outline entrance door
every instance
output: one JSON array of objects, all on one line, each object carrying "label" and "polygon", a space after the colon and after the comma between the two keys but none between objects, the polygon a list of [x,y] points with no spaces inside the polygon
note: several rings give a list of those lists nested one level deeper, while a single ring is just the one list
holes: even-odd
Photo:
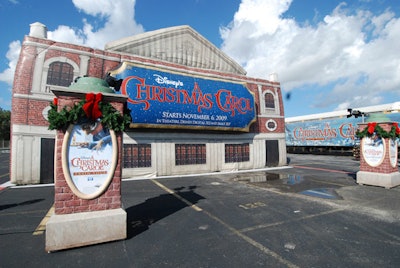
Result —
[{"label": "entrance door", "polygon": [[266,166],[271,167],[273,167],[278,166],[279,162],[279,151],[278,140],[266,140]]},{"label": "entrance door", "polygon": [[43,138],[41,140],[41,149],[40,170],[40,183],[54,183],[54,157],[55,139]]}]

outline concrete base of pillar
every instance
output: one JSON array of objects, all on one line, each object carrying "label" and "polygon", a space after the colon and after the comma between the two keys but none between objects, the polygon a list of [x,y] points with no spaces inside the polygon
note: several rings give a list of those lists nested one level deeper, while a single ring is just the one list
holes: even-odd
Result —
[{"label": "concrete base of pillar", "polygon": [[360,171],[358,172],[357,173],[357,183],[363,185],[363,184],[367,185],[371,185],[384,187],[388,189],[400,185],[400,173],[396,172],[388,174],[370,172]]},{"label": "concrete base of pillar", "polygon": [[127,235],[126,231],[127,213],[122,209],[111,209],[113,210],[108,210],[59,215],[52,215],[46,225],[46,251],[50,252],[53,251],[77,247],[100,243],[118,240],[126,239]]}]

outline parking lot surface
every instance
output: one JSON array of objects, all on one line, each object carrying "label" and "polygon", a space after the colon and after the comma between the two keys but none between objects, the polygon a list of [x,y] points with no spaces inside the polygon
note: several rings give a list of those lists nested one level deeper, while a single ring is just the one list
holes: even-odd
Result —
[{"label": "parking lot surface", "polygon": [[45,252],[45,231],[42,225],[52,206],[54,198],[53,186],[39,187],[8,187],[0,191],[0,267],[224,267],[398,267],[400,260],[400,187],[389,189],[379,187],[356,185],[356,179],[359,163],[350,157],[305,155],[289,155],[287,167],[246,172],[240,172],[133,180],[124,180],[122,184],[122,201],[128,217],[127,226],[128,239],[49,253]]}]

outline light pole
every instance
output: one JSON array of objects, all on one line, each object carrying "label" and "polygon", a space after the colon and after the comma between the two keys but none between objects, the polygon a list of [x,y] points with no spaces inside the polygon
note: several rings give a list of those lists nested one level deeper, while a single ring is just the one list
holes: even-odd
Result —
[{"label": "light pole", "polygon": [[364,123],[364,115],[366,115],[365,113],[358,110],[354,110],[350,108],[348,108],[349,115],[348,113],[347,118],[351,118],[349,117],[354,116],[356,118],[357,118],[361,116],[362,118],[362,123]]}]

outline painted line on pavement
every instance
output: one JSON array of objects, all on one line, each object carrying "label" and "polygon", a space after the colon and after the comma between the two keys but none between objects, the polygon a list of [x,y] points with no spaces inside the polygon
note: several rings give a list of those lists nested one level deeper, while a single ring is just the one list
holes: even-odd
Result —
[{"label": "painted line on pavement", "polygon": [[300,192],[302,194],[318,197],[322,197],[331,198],[336,197],[330,193],[326,193],[322,191],[314,190],[310,190],[312,189]]},{"label": "painted line on pavement", "polygon": [[307,178],[307,180],[308,180],[320,183],[333,185],[338,186],[344,187],[349,185],[338,183],[336,183],[328,181],[323,181],[315,179]]},{"label": "painted line on pavement", "polygon": [[7,216],[24,215],[28,214],[43,213],[47,211],[44,210],[31,210],[27,211],[23,211],[13,212],[5,213],[1,213],[1,216]]},{"label": "painted line on pavement", "polygon": [[165,191],[171,194],[175,197],[183,202],[189,206],[196,211],[197,211],[199,212],[203,210],[197,206],[189,201],[182,197],[174,191],[168,188],[162,184],[154,180],[151,180],[152,182],[161,188]]},{"label": "painted line on pavement", "polygon": [[295,222],[313,218],[330,214],[340,212],[345,210],[343,209],[336,209],[332,210],[326,211],[320,213],[308,215],[294,219],[276,222],[275,223],[263,224],[251,227],[241,229],[240,232],[248,232],[266,228],[280,226],[278,225],[289,224]]},{"label": "painted line on pavement", "polygon": [[[178,198],[180,200],[189,205],[197,211],[201,211],[202,212],[212,219],[216,221],[222,225],[235,235],[244,240],[264,253],[276,259],[288,267],[293,268],[297,268],[298,266],[283,258],[282,256],[252,239],[234,228],[216,216],[215,216],[209,212],[202,209],[192,203],[179,195],[179,194],[160,183],[154,180],[150,180],[164,190]],[[193,207],[195,205],[196,209]]]},{"label": "painted line on pavement", "polygon": [[39,235],[43,234],[46,229],[46,225],[51,216],[54,214],[54,204],[49,210],[46,215],[42,220],[33,233],[33,235]]}]

